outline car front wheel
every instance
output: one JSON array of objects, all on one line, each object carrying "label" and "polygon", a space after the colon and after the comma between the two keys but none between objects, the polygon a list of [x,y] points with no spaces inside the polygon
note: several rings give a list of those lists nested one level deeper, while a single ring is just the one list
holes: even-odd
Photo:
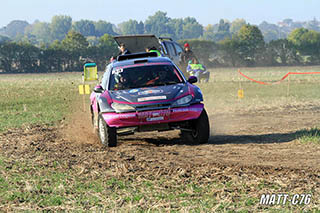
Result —
[{"label": "car front wheel", "polygon": [[111,147],[116,147],[117,145],[117,139],[116,128],[112,127],[109,127],[105,121],[101,113],[100,113],[98,117],[98,132],[99,138],[101,142],[104,146]]},{"label": "car front wheel", "polygon": [[193,120],[191,123],[191,127],[192,131],[189,131],[181,130],[181,136],[182,140],[187,141],[185,142],[190,142],[198,144],[203,144],[208,142],[210,133],[210,128],[208,116],[205,109],[204,108],[198,119]]}]

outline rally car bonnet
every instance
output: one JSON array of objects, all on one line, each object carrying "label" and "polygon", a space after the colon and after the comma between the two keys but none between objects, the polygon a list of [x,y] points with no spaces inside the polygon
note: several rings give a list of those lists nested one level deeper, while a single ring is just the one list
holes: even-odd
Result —
[{"label": "rally car bonnet", "polygon": [[110,97],[112,102],[128,104],[147,104],[163,102],[172,102],[178,99],[191,93],[191,92],[187,84],[180,83],[180,84],[171,85],[165,86],[154,87],[140,88],[124,90],[113,91],[109,91]]}]

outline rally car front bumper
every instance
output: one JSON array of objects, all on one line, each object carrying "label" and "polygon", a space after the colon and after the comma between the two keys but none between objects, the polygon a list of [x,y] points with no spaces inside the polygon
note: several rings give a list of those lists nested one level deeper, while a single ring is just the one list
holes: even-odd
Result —
[{"label": "rally car front bumper", "polygon": [[109,127],[114,127],[118,128],[123,127],[132,127],[146,125],[156,124],[160,124],[184,121],[196,119],[199,117],[204,107],[203,103],[198,103],[185,107],[181,107],[164,109],[145,111],[141,111],[122,113],[103,113],[102,115],[104,119]]}]

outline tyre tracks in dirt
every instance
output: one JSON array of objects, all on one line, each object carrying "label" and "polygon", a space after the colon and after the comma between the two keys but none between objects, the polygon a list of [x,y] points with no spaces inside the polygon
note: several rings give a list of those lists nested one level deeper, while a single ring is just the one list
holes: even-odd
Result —
[{"label": "tyre tracks in dirt", "polygon": [[320,111],[284,114],[280,112],[267,112],[256,114],[252,113],[244,114],[210,114],[211,134],[208,144],[201,145],[187,144],[180,140],[178,131],[141,133],[129,136],[119,137],[119,145],[114,148],[106,148],[100,145],[97,136],[92,130],[90,119],[88,112],[78,113],[68,121],[63,122],[57,127],[42,126],[36,125],[22,129],[10,130],[0,136],[1,141],[1,152],[10,157],[37,159],[46,158],[66,161],[73,165],[92,168],[101,167],[108,168],[108,166],[124,163],[133,167],[140,162],[142,166],[137,169],[142,171],[146,168],[160,168],[173,171],[180,169],[196,171],[204,166],[208,167],[212,166],[222,168],[226,167],[235,168],[253,168],[262,170],[266,169],[276,173],[280,170],[297,171],[308,171],[312,174],[320,174],[320,146],[313,144],[301,144],[295,140],[295,131],[318,125]]},{"label": "tyre tracks in dirt", "polygon": [[[178,132],[144,133],[119,138],[119,146],[111,148],[107,148],[100,145],[96,136],[89,127],[91,123],[74,120],[70,123],[63,123],[58,127],[35,125],[20,129],[14,129],[0,135],[0,154],[6,157],[7,167],[14,165],[16,161],[29,161],[44,168],[75,171],[79,176],[87,176],[91,179],[103,177],[107,179],[114,177],[130,181],[166,180],[166,184],[188,184],[192,183],[207,187],[211,184],[233,184],[232,190],[227,188],[216,189],[219,196],[243,196],[244,191],[247,196],[256,198],[263,193],[277,192],[306,193],[312,193],[314,198],[312,207],[319,207],[320,181],[320,150],[319,145],[311,145],[301,144],[294,140],[294,132],[296,128],[309,127],[318,123],[317,116],[306,113],[294,116],[304,122],[286,128],[277,123],[277,115],[273,113],[264,115],[272,120],[268,125],[252,122],[253,116],[223,114],[219,115],[211,115],[211,125],[215,134],[211,136],[208,144],[200,145],[187,144],[180,140]],[[242,124],[241,129],[229,127],[234,131],[225,131],[228,125],[237,126],[236,121]],[[215,128],[213,124],[221,120],[224,125]],[[277,133],[269,133],[273,129],[277,129]],[[290,121],[281,121],[285,123]]]}]

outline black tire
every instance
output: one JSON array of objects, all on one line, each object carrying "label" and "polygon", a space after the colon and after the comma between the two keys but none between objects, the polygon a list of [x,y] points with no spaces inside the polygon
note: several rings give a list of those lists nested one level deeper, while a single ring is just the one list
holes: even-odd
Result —
[{"label": "black tire", "polygon": [[95,121],[94,114],[92,107],[93,106],[90,106],[91,118],[92,124],[94,128]]},{"label": "black tire", "polygon": [[101,114],[99,114],[98,119],[98,134],[100,141],[104,146],[111,147],[116,147],[117,145],[117,139],[116,128],[108,126],[105,121]]},{"label": "black tire", "polygon": [[191,124],[192,132],[188,131],[185,131],[181,130],[181,139],[187,142],[191,142],[197,144],[204,144],[208,142],[210,133],[210,128],[208,116],[205,109],[204,108],[198,119],[192,121]]},{"label": "black tire", "polygon": [[92,132],[96,134],[100,134],[98,132],[98,125],[97,121],[98,122],[93,110],[91,106],[90,108],[91,114],[92,128],[93,126],[92,131]]}]

